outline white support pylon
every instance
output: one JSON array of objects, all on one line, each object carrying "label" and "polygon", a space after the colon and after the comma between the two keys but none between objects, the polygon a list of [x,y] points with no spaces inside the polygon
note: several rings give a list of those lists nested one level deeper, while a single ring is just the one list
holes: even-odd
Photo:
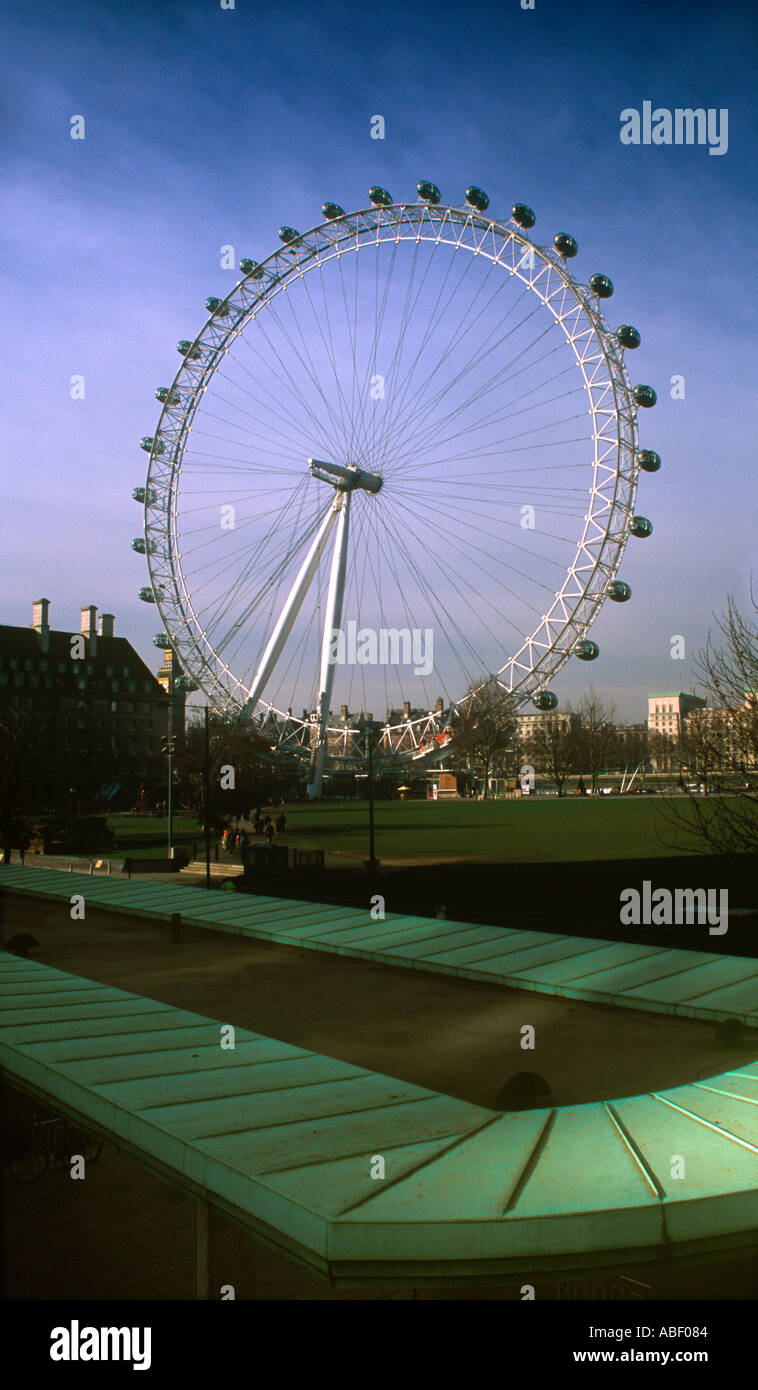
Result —
[{"label": "white support pylon", "polygon": [[337,493],[325,516],[307,555],[300,569],[261,659],[246,700],[239,717],[243,719],[252,714],[268,679],[278,659],[293,625],[327,544],[329,537],[340,512],[339,499],[343,494]]},{"label": "white support pylon", "polygon": [[324,630],[322,640],[317,716],[318,740],[312,781],[308,786],[308,799],[318,799],[321,795],[324,763],[327,749],[327,730],[334,675],[334,662],[332,658],[333,632],[338,629],[341,621],[345,582],[351,491],[345,490],[336,492],[335,505],[339,510],[328,589]]},{"label": "white support pylon", "polygon": [[334,675],[334,660],[330,659],[334,630],[339,628],[342,616],[346,571],[350,501],[352,491],[358,489],[376,495],[384,484],[381,475],[362,470],[353,464],[347,466],[309,458],[310,474],[320,481],[329,483],[335,490],[335,495],[303,562],[263,654],[238,718],[242,720],[251,717],[280,655],[315,574],[335,524],[336,533],[329,580],[324,631],[322,637],[317,714],[317,743],[313,765],[313,778],[308,787],[308,797],[313,800],[321,795],[324,763],[327,751],[327,730]]}]

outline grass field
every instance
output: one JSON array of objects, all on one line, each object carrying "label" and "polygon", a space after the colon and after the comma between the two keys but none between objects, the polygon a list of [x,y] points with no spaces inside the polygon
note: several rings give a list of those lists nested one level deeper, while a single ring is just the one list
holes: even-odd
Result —
[{"label": "grass field", "polygon": [[[626,799],[542,798],[533,800],[434,802],[418,801],[379,803],[375,806],[376,854],[381,859],[426,859],[459,857],[470,860],[523,862],[657,857],[684,853],[667,818],[671,814],[669,803],[655,797]],[[288,806],[286,841],[304,848],[312,847],[356,858],[368,856],[368,807],[366,801]],[[685,799],[678,799],[677,808],[686,811]]]},{"label": "grass field", "polygon": [[[113,857],[132,856],[142,859],[162,858],[167,855],[168,835],[168,823],[166,818],[113,816],[108,818],[108,827],[114,834],[116,844],[99,852],[103,858]],[[197,820],[186,817],[176,817],[173,822],[172,839],[175,846],[181,846],[186,852],[191,852],[193,843],[202,849],[203,832]]]},{"label": "grass field", "polygon": [[[544,797],[531,800],[378,802],[375,807],[376,854],[379,859],[415,861],[458,858],[469,861],[500,862],[572,861],[658,857],[704,852],[693,843],[684,844],[671,822],[673,806],[677,815],[687,816],[689,803],[685,798],[667,799],[656,797],[610,798]],[[286,806],[287,828],[282,841],[300,848],[318,848],[347,859],[361,860],[368,857],[368,803],[354,802],[301,803]],[[108,821],[117,838],[112,854],[158,857],[166,854],[167,830],[166,819],[113,817]],[[176,819],[174,825],[173,843],[191,851],[193,842],[202,857],[204,835],[196,820]]]}]

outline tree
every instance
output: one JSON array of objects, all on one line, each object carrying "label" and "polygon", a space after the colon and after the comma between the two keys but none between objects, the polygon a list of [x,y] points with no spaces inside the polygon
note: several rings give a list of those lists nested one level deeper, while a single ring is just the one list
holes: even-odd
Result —
[{"label": "tree", "polygon": [[691,712],[684,721],[679,740],[678,758],[682,771],[690,775],[706,793],[711,790],[714,773],[724,770],[725,754],[728,761],[728,734],[727,723],[724,713],[720,710],[705,709]]},{"label": "tree", "polygon": [[463,701],[464,708],[456,748],[456,752],[466,752],[472,757],[483,781],[483,799],[487,799],[490,777],[506,756],[514,740],[516,728],[515,707],[513,699],[494,675],[471,685]]},{"label": "tree", "polygon": [[707,644],[693,663],[711,706],[688,717],[687,728],[682,741],[683,760],[707,786],[717,765],[721,776],[721,794],[706,801],[691,791],[687,810],[672,805],[669,812],[670,822],[676,830],[679,844],[704,846],[713,853],[758,853],[758,601],[751,583],[750,600],[753,614],[741,613],[733,594],[728,595],[725,611],[716,615],[716,636],[709,633]]},{"label": "tree", "polygon": [[[210,804],[214,828],[219,828],[229,816],[246,814],[248,810],[262,801],[270,799],[275,787],[275,775],[272,765],[269,745],[254,723],[240,723],[232,718],[211,714],[209,718],[210,768]],[[177,775],[197,804],[202,800],[203,775],[205,763],[205,741],[204,716],[188,721],[184,738],[177,754]]]},{"label": "tree", "polygon": [[616,729],[616,743],[614,755],[616,765],[619,770],[623,769],[630,770],[641,766],[644,773],[651,757],[651,739],[646,728],[622,727]]},{"label": "tree", "polygon": [[577,767],[581,774],[589,774],[591,791],[594,795],[599,772],[615,760],[617,741],[615,727],[615,705],[604,706],[592,687],[579,706],[577,724],[574,732]]},{"label": "tree", "polygon": [[653,729],[648,735],[648,743],[650,759],[656,772],[670,772],[675,769],[679,771],[679,758],[678,741],[669,734]]},{"label": "tree", "polygon": [[544,714],[526,744],[527,755],[537,770],[550,779],[555,785],[559,797],[563,796],[563,788],[567,779],[576,769],[576,742],[569,710],[560,714]]}]

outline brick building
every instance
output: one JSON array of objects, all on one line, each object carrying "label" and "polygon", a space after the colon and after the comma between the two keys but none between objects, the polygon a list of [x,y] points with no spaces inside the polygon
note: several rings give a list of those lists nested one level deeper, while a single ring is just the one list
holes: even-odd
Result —
[{"label": "brick building", "polygon": [[5,747],[3,769],[6,796],[14,779],[20,779],[22,801],[38,810],[49,808],[88,811],[133,804],[143,785],[147,796],[158,793],[162,784],[165,761],[160,750],[167,728],[167,694],[126,638],[114,635],[114,615],[103,613],[98,630],[94,605],[82,607],[79,631],[53,630],[49,622],[50,601],[41,598],[33,604],[33,620],[30,628],[0,625],[0,724]]}]

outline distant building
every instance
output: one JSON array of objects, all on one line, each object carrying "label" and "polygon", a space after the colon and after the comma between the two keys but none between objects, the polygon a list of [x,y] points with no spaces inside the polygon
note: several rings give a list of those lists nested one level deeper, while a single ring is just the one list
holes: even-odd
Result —
[{"label": "distant building", "polygon": [[578,713],[571,711],[543,711],[535,713],[515,715],[516,731],[516,737],[521,744],[529,744],[540,729],[546,727],[546,721],[551,721],[555,724],[565,733],[572,733],[579,727],[580,717]]},{"label": "distant building", "polygon": [[31,627],[0,625],[0,718],[4,739],[14,746],[9,755],[21,759],[24,799],[40,810],[53,806],[92,811],[110,805],[133,803],[143,785],[148,795],[160,786],[163,775],[162,743],[167,729],[167,702],[164,690],[126,638],[114,636],[114,615],[102,614],[98,631],[96,606],[82,606],[79,632],[52,630],[49,621],[50,600],[35,600]]},{"label": "distant building", "polygon": [[627,725],[614,725],[614,734],[620,763],[630,759],[635,760],[646,761],[648,753],[648,727],[646,723],[635,723]]},{"label": "distant building", "polygon": [[676,755],[681,735],[683,734],[687,718],[693,713],[705,709],[706,699],[681,692],[666,692],[648,695],[648,718],[647,722],[651,762],[656,771],[672,771],[678,764]]},{"label": "distant building", "polygon": [[704,770],[715,772],[741,771],[747,774],[758,769],[758,693],[746,690],[743,704],[736,707],[704,708],[693,712],[688,719],[684,753],[687,762],[702,765]]}]

